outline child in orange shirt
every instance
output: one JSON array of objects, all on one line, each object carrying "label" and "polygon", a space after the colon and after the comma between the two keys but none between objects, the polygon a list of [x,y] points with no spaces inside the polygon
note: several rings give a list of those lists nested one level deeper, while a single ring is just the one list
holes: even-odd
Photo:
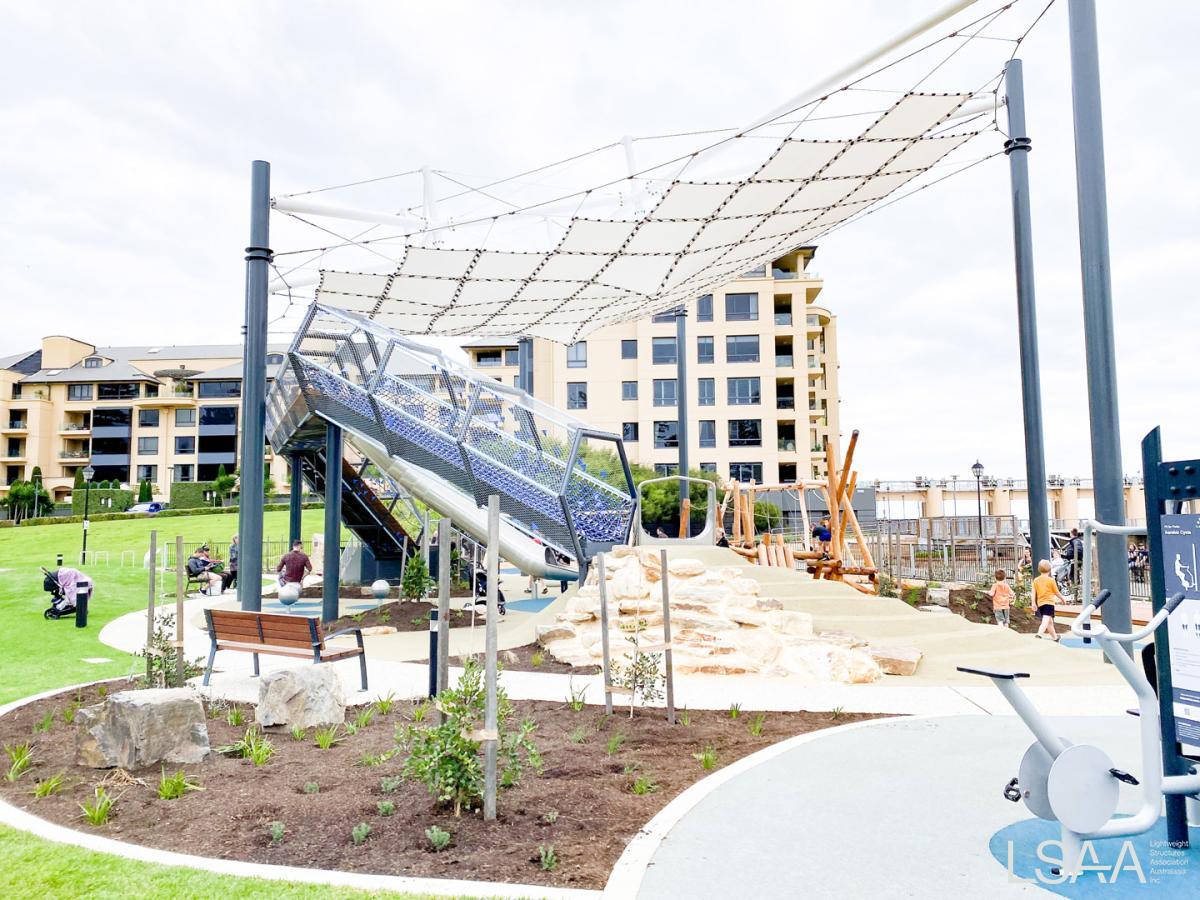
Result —
[{"label": "child in orange shirt", "polygon": [[999,568],[995,573],[995,582],[989,591],[987,592],[992,601],[994,614],[997,625],[1007,628],[1010,626],[1010,609],[1014,594],[1013,590],[1006,582],[1006,572]]},{"label": "child in orange shirt", "polygon": [[1041,560],[1038,565],[1039,575],[1032,582],[1033,595],[1038,614],[1042,620],[1037,633],[1038,638],[1045,632],[1056,642],[1060,639],[1054,627],[1055,599],[1065,602],[1056,582],[1050,574],[1051,567],[1049,560]]}]

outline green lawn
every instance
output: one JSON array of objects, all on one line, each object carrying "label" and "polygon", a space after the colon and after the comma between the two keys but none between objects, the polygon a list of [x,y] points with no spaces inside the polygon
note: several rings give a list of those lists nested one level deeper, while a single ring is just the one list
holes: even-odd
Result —
[{"label": "green lawn", "polygon": [[[58,686],[129,674],[141,661],[99,643],[100,628],[116,617],[146,606],[149,591],[148,572],[140,564],[148,551],[150,531],[157,531],[159,543],[173,543],[176,535],[184,536],[187,553],[205,541],[227,542],[237,529],[238,515],[232,513],[92,522],[89,537],[89,551],[108,551],[108,563],[85,566],[97,585],[86,629],[77,629],[72,618],[49,622],[41,616],[51,596],[43,590],[39,565],[54,570],[57,553],[63,553],[65,565],[77,564],[81,546],[80,523],[0,529],[0,681],[0,704]],[[273,540],[287,539],[287,510],[266,512],[263,537]],[[304,510],[303,535],[323,531],[323,509]],[[175,575],[167,574],[165,586],[160,580],[159,593],[174,591]],[[121,553],[131,549],[136,564],[121,566]],[[88,658],[108,658],[111,662],[97,664],[84,662]]]}]

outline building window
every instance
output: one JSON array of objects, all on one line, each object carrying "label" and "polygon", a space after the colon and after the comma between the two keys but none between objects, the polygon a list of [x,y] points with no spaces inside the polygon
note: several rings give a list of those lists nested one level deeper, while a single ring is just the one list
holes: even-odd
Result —
[{"label": "building window", "polygon": [[237,426],[237,406],[207,406],[200,409],[200,424],[202,428],[208,426]]},{"label": "building window", "polygon": [[655,431],[654,444],[656,449],[678,448],[678,422],[673,420],[671,421],[655,421],[654,426]]},{"label": "building window", "polygon": [[623,339],[621,342],[621,359],[638,359],[638,354],[637,339]]},{"label": "building window", "polygon": [[478,367],[494,367],[499,366],[503,363],[502,350],[489,350],[487,351],[477,351],[475,358],[475,365]]},{"label": "building window", "polygon": [[97,398],[101,400],[109,400],[134,399],[139,397],[139,386],[138,382],[118,383],[102,383],[97,386]]},{"label": "building window", "polygon": [[698,406],[715,406],[715,378],[700,378],[698,381]]},{"label": "building window", "polygon": [[729,447],[749,446],[762,446],[761,419],[733,419],[728,422]]},{"label": "building window", "polygon": [[737,481],[745,483],[749,482],[762,483],[762,463],[755,463],[735,462],[730,464],[730,478]]},{"label": "building window", "polygon": [[146,383],[145,386],[144,396],[148,398],[158,397],[160,385],[157,383]]},{"label": "building window", "polygon": [[656,475],[660,477],[666,477],[678,475],[678,463],[656,463],[654,467]]},{"label": "building window", "polygon": [[699,464],[699,470],[702,472],[708,472],[717,473],[717,464],[714,462],[703,462]]},{"label": "building window", "polygon": [[731,335],[726,337],[726,363],[759,362],[759,337],[755,335]]},{"label": "building window", "polygon": [[699,446],[702,448],[716,448],[716,424],[715,420],[699,420]]},{"label": "building window", "polygon": [[284,355],[280,353],[269,353],[266,358],[266,365],[281,365],[284,361]]},{"label": "building window", "polygon": [[236,380],[226,380],[222,381],[198,381],[198,397],[203,398],[228,398],[241,397],[241,382]]},{"label": "building window", "polygon": [[507,348],[504,352],[504,364],[507,366],[519,366],[519,348]]},{"label": "building window", "polygon": [[710,364],[714,362],[715,358],[715,351],[714,338],[711,336],[697,336],[697,362],[701,364]]},{"label": "building window", "polygon": [[154,455],[158,453],[158,437],[138,437],[138,455]]},{"label": "building window", "polygon": [[126,408],[100,408],[93,411],[92,424],[93,428],[115,427],[128,429],[132,421],[131,409]]},{"label": "building window", "polygon": [[139,465],[137,468],[137,479],[139,482],[146,481],[153,483],[157,481],[157,465]]},{"label": "building window", "polygon": [[146,428],[157,428],[160,424],[160,410],[154,409],[145,409],[139,410],[138,423],[139,427]]},{"label": "building window", "polygon": [[654,314],[651,321],[658,324],[669,323],[674,323],[676,316],[674,309],[665,312]]},{"label": "building window", "polygon": [[18,400],[22,398],[22,385],[19,383],[13,383],[12,386],[11,399]]},{"label": "building window", "polygon": [[587,341],[581,341],[567,347],[566,354],[568,368],[585,368],[587,365]]},{"label": "building window", "polygon": [[622,381],[622,400],[638,400],[638,381]]},{"label": "building window", "polygon": [[84,360],[84,368],[98,368],[102,366],[103,362],[101,358],[97,357],[89,357]]},{"label": "building window", "polygon": [[713,296],[710,294],[699,297],[697,303],[697,311],[696,322],[709,322],[713,321]]},{"label": "building window", "polygon": [[180,408],[175,410],[175,426],[194,426],[196,423],[196,410],[191,408]]},{"label": "building window", "polygon": [[189,482],[193,481],[193,466],[190,464],[178,464],[173,467],[173,482]]},{"label": "building window", "polygon": [[652,339],[652,360],[653,364],[669,364],[673,365],[677,363],[676,340],[674,337],[656,337]]},{"label": "building window", "polygon": [[191,455],[195,453],[195,437],[191,436],[177,436],[175,439],[175,455]]},{"label": "building window", "polygon": [[568,409],[587,409],[587,382],[569,382],[567,385],[567,405]]},{"label": "building window", "polygon": [[622,439],[626,442],[637,442],[639,439],[639,423],[635,422],[627,422],[622,424]]},{"label": "building window", "polygon": [[68,387],[68,400],[73,401],[90,401],[93,396],[93,386],[90,384],[70,384]]},{"label": "building window", "polygon": [[653,384],[653,405],[657,407],[673,407],[677,405],[677,383],[675,379],[654,379]]},{"label": "building window", "polygon": [[758,293],[734,293],[725,295],[725,315],[726,321],[756,321],[758,317]]},{"label": "building window", "polygon": [[727,401],[729,405],[758,405],[761,401],[760,377],[740,377],[727,379]]}]

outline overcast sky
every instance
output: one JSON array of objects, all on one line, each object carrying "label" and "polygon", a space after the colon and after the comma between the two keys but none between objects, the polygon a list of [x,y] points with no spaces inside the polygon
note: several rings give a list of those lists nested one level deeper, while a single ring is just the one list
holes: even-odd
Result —
[{"label": "overcast sky", "polygon": [[[237,341],[242,317],[249,160],[270,159],[279,193],[432,165],[463,172],[505,174],[631,135],[737,125],[771,108],[942,4],[942,0],[677,2],[201,3],[35,3],[0,0],[0,276],[6,313],[0,355],[34,347],[44,333],[67,333],[98,343]],[[1000,157],[827,237],[812,266],[827,282],[821,301],[839,316],[843,429],[861,429],[860,464],[866,479],[965,474],[977,457],[994,475],[1022,477],[1023,467],[1007,162]],[[1155,423],[1164,426],[1167,453],[1200,454],[1200,428],[1189,361],[1200,332],[1193,280],[1198,241],[1192,86],[1200,75],[1200,9],[1189,3],[1138,4],[1099,0],[1114,302],[1125,470],[1140,470],[1139,439]],[[1065,0],[1058,1],[1022,49],[1026,70],[1048,470],[1063,475],[1090,475],[1075,204]]]}]

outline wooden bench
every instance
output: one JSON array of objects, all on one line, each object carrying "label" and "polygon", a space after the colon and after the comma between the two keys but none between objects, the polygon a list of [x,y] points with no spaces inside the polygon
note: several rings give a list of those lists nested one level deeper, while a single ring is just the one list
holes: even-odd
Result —
[{"label": "wooden bench", "polygon": [[[312,659],[313,663],[331,662],[357,656],[360,660],[361,690],[366,691],[368,687],[365,651],[361,629],[351,628],[325,635],[318,618],[209,608],[205,613],[211,644],[203,685],[208,686],[217,650],[229,650],[253,653],[254,675],[259,676],[259,653]],[[328,648],[325,643],[330,639],[350,633],[356,634],[357,646],[348,648]]]}]

